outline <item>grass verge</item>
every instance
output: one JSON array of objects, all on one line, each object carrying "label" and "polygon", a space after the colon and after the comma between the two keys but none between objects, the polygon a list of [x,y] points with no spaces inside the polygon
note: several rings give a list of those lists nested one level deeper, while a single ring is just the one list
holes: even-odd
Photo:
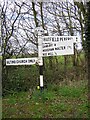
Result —
[{"label": "grass verge", "polygon": [[66,85],[63,84],[62,86],[58,85],[53,85],[49,84],[47,88],[42,93],[38,90],[36,90],[29,92],[23,92],[15,93],[12,95],[7,96],[3,98],[3,118],[88,118],[88,109],[87,92],[87,87],[85,83],[83,81],[82,84],[79,82],[80,84]]}]

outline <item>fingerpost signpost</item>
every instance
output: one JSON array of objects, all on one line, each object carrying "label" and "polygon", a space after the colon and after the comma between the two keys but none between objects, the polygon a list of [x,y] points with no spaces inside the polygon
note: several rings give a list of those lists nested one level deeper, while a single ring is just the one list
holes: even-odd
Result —
[{"label": "fingerpost signpost", "polygon": [[74,43],[76,43],[80,42],[80,41],[79,37],[75,36],[45,36],[46,30],[45,30],[40,27],[38,27],[37,29],[36,27],[36,31],[38,34],[38,57],[28,58],[24,58],[10,59],[6,59],[6,65],[9,66],[14,65],[12,66],[19,65],[31,65],[38,64],[39,66],[40,82],[40,90],[42,91],[44,87],[43,76],[43,57],[53,56],[66,55],[70,55],[74,54]]}]

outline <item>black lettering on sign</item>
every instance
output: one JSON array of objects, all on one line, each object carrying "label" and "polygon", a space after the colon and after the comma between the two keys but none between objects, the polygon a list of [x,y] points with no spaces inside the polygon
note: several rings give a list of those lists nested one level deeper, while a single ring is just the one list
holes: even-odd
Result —
[{"label": "black lettering on sign", "polygon": [[47,56],[47,53],[43,53],[43,56]]},{"label": "black lettering on sign", "polygon": [[50,47],[54,45],[50,43],[46,43],[43,45],[43,48],[48,47]]},{"label": "black lettering on sign", "polygon": [[63,38],[60,38],[60,41],[63,41]]},{"label": "black lettering on sign", "polygon": [[19,60],[17,60],[16,63],[19,63]]},{"label": "black lettering on sign", "polygon": [[51,48],[49,49],[44,49],[43,52],[49,51],[53,51],[54,49],[55,48]]},{"label": "black lettering on sign", "polygon": [[10,61],[7,61],[7,64],[10,64]]},{"label": "black lettering on sign", "polygon": [[52,41],[54,41],[54,38],[52,38]]},{"label": "black lettering on sign", "polygon": [[54,42],[58,42],[59,40],[59,38],[57,37],[52,37],[52,41]]},{"label": "black lettering on sign", "polygon": [[36,61],[34,60],[28,60],[28,63],[34,63]]},{"label": "black lettering on sign", "polygon": [[59,37],[57,37],[57,41],[59,41]]},{"label": "black lettering on sign", "polygon": [[51,41],[51,38],[49,37],[45,38],[44,37],[43,41]]},{"label": "black lettering on sign", "polygon": [[48,53],[49,56],[52,56],[53,54],[53,52]]},{"label": "black lettering on sign", "polygon": [[23,63],[27,63],[27,60],[23,60]]},{"label": "black lettering on sign", "polygon": [[27,63],[27,60],[17,60],[16,63]]},{"label": "black lettering on sign", "polygon": [[64,41],[68,40],[68,37],[66,37],[65,36]]},{"label": "black lettering on sign", "polygon": [[72,40],[74,38],[68,37],[68,40]]},{"label": "black lettering on sign", "polygon": [[58,47],[56,48],[54,49],[56,50],[60,50],[60,48]]},{"label": "black lettering on sign", "polygon": [[11,64],[15,63],[15,60],[13,60],[9,62],[13,63]]},{"label": "black lettering on sign", "polygon": [[62,46],[55,48],[55,50],[64,50],[65,48],[65,46]]}]

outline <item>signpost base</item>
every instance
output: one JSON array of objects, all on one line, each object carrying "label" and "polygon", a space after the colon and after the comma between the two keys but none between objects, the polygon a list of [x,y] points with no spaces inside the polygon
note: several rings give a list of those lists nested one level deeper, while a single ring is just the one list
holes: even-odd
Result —
[{"label": "signpost base", "polygon": [[40,87],[40,91],[43,92],[44,91],[44,87]]}]

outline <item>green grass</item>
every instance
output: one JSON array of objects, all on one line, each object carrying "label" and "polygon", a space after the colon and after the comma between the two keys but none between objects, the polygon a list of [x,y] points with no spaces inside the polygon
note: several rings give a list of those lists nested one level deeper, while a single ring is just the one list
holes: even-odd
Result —
[{"label": "green grass", "polygon": [[73,85],[66,85],[62,84],[62,86],[58,85],[53,85],[49,84],[47,89],[43,89],[45,90],[42,92],[41,92],[38,90],[37,90],[26,92],[13,93],[13,95],[9,95],[4,97],[3,100],[3,118],[87,118],[88,116],[88,107],[87,94],[87,90],[86,83],[85,85],[82,81],[81,83],[79,82],[81,84],[73,83],[71,84]]}]

